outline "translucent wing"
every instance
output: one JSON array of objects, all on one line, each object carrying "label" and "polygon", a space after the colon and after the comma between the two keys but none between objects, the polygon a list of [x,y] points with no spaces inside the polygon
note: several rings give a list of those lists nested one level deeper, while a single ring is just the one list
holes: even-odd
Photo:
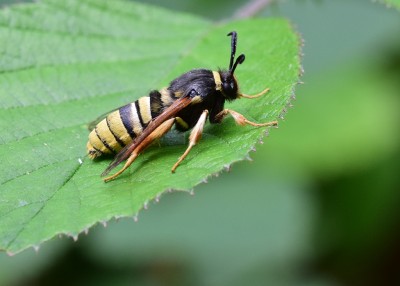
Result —
[{"label": "translucent wing", "polygon": [[124,106],[122,106],[117,108],[116,108],[108,112],[103,114],[87,125],[88,130],[91,131],[96,127],[99,122],[100,122],[105,118],[111,113],[119,109]]},{"label": "translucent wing", "polygon": [[106,169],[100,176],[105,176],[113,169],[117,166],[123,161],[127,159],[133,151],[137,148],[139,144],[143,142],[143,140],[165,121],[172,118],[180,111],[191,103],[192,99],[189,97],[181,97],[175,101],[172,105],[167,108],[158,116],[152,120],[139,136],[134,139],[133,142],[127,145],[116,155],[114,159]]}]

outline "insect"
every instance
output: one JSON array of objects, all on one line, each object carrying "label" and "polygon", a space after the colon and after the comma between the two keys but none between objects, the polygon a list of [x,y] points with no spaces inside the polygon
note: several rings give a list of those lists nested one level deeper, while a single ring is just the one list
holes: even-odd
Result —
[{"label": "insect", "polygon": [[88,156],[93,159],[106,154],[116,154],[114,159],[101,175],[105,176],[122,162],[126,160],[125,164],[119,171],[103,180],[107,182],[113,180],[126,170],[145,149],[155,140],[163,136],[175,125],[177,130],[182,132],[192,129],[189,138],[189,143],[186,150],[173,166],[171,170],[173,172],[186,157],[192,148],[197,144],[201,137],[205,122],[208,117],[211,124],[220,123],[227,115],[231,115],[238,125],[249,125],[257,127],[277,125],[277,121],[262,123],[251,122],[241,114],[233,110],[224,108],[225,102],[243,98],[254,99],[268,92],[268,88],[255,95],[249,95],[241,93],[234,73],[238,65],[244,63],[245,55],[241,54],[235,59],[237,40],[237,33],[234,31],[227,34],[231,37],[231,49],[229,69],[215,71],[204,69],[194,69],[183,74],[171,82],[169,86],[159,90],[152,90],[149,95],[119,108],[93,122],[88,126],[91,131],[87,145]]}]

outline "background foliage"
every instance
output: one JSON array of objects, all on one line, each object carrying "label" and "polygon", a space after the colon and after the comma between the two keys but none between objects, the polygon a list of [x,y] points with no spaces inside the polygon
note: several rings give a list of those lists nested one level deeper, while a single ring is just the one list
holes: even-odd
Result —
[{"label": "background foliage", "polygon": [[[178,193],[167,196],[144,212],[137,223],[127,219],[112,223],[106,228],[99,226],[76,243],[66,238],[55,240],[43,247],[37,255],[31,249],[12,258],[0,253],[0,277],[3,284],[9,282],[24,284],[31,282],[53,284],[60,281],[70,283],[173,285],[241,285],[245,284],[304,285],[370,285],[398,283],[399,231],[399,183],[400,141],[398,127],[400,55],[399,28],[400,20],[398,11],[388,9],[383,5],[360,0],[342,1],[287,1],[268,6],[261,16],[284,15],[293,21],[305,39],[304,53],[305,83],[298,91],[295,106],[287,115],[285,121],[252,155],[254,162],[234,165],[231,172],[198,187],[194,196]],[[225,2],[211,6],[202,1],[176,1],[169,4],[173,9],[191,11],[217,19],[228,18],[245,1]]]}]

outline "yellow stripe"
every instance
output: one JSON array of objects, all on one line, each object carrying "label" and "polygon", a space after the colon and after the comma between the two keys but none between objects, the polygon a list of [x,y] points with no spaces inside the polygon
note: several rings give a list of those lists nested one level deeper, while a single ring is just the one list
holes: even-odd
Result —
[{"label": "yellow stripe", "polygon": [[108,154],[111,153],[109,149],[105,147],[103,143],[101,141],[96,134],[95,130],[92,130],[90,134],[89,135],[89,140],[92,146],[97,149],[104,153]]},{"label": "yellow stripe", "polygon": [[111,129],[114,134],[123,142],[127,145],[128,144],[132,142],[132,140],[123,123],[120,116],[119,110],[117,110],[109,114],[107,118]]},{"label": "yellow stripe", "polygon": [[188,129],[189,127],[189,125],[180,117],[175,117],[176,122],[182,127],[185,129]]},{"label": "yellow stripe", "polygon": [[140,98],[139,99],[139,104],[140,112],[143,122],[143,123],[147,124],[152,119],[151,115],[150,104],[150,97],[142,97]]},{"label": "yellow stripe", "polygon": [[90,141],[90,139],[87,143],[87,152],[90,159],[94,159],[102,155],[101,151],[95,150]]},{"label": "yellow stripe", "polygon": [[167,107],[171,105],[173,102],[172,97],[171,99],[170,92],[166,89],[168,88],[162,88],[160,91],[161,95],[161,99],[163,103],[163,105]]},{"label": "yellow stripe", "polygon": [[182,91],[178,91],[174,93],[174,96],[178,98],[182,97],[183,93]]},{"label": "yellow stripe", "polygon": [[216,90],[222,90],[222,83],[221,78],[219,72],[215,71],[213,71],[213,75],[216,86]]},{"label": "yellow stripe", "polygon": [[191,103],[192,104],[197,104],[202,102],[202,100],[201,96],[197,95],[196,96],[192,98]]},{"label": "yellow stripe", "polygon": [[107,119],[103,119],[96,127],[97,129],[97,133],[113,150],[118,151],[121,149],[122,149],[122,147],[116,140],[114,136],[108,127],[106,120]]},{"label": "yellow stripe", "polygon": [[131,111],[132,119],[131,117],[133,129],[134,133],[138,135],[138,134],[142,133],[143,128],[142,128],[138,115],[137,110],[135,104],[136,103],[131,103]]}]

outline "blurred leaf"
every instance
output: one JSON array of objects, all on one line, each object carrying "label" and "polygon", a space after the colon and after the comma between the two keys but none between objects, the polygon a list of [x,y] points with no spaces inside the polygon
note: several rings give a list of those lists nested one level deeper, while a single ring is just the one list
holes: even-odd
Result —
[{"label": "blurred leaf", "polygon": [[76,237],[82,231],[100,221],[106,221],[113,217],[133,216],[149,201],[169,189],[188,190],[233,162],[243,159],[266,129],[238,128],[231,119],[218,126],[206,127],[203,141],[193,151],[174,176],[169,169],[184,150],[184,145],[176,145],[176,140],[166,140],[166,147],[149,150],[118,180],[104,184],[98,176],[110,162],[93,162],[85,158],[85,145],[88,133],[85,124],[103,113],[146,94],[152,89],[161,87],[180,74],[196,67],[208,67],[214,69],[228,64],[230,47],[226,32],[237,30],[240,38],[238,49],[246,53],[248,60],[236,72],[244,91],[250,93],[258,92],[268,85],[273,90],[269,95],[257,100],[243,100],[229,106],[256,121],[269,121],[277,118],[290,99],[299,74],[298,38],[286,20],[279,19],[242,21],[217,25],[189,15],[173,13],[162,9],[122,1],[102,2],[92,0],[63,2],[48,0],[32,5],[22,5],[3,10],[0,15],[2,46],[0,84],[0,126],[3,131],[0,138],[0,156],[4,163],[0,178],[0,248],[14,253],[62,233]]},{"label": "blurred leaf", "polygon": [[400,0],[382,0],[380,1],[385,3],[390,7],[394,7],[398,9],[400,9]]},{"label": "blurred leaf", "polygon": [[5,252],[0,252],[0,285],[23,285],[22,281],[31,281],[41,272],[50,267],[55,263],[60,256],[68,250],[68,246],[71,242],[71,239],[60,239],[56,240],[53,240],[40,248],[40,254],[32,249],[27,250],[17,255],[9,257]]},{"label": "blurred leaf", "polygon": [[[346,67],[304,78],[306,84],[299,88],[297,95],[301,100],[295,102],[296,108],[286,116],[291,125],[281,124],[282,132],[274,132],[267,144],[268,148],[264,155],[270,159],[277,155],[276,161],[290,165],[294,168],[300,168],[305,171],[330,176],[366,169],[392,155],[396,152],[399,140],[398,129],[399,116],[398,109],[399,104],[397,88],[390,80],[386,80],[386,76],[380,73],[376,65],[358,64],[350,64]],[[297,144],[292,144],[295,139]]]},{"label": "blurred leaf", "polygon": [[[175,0],[171,1],[157,0],[138,0],[141,2],[155,5],[178,11],[189,12],[200,16],[209,19],[216,20],[220,20],[230,18],[235,12],[238,9],[244,5],[249,1],[245,0],[222,0],[218,1],[210,0],[193,0],[189,1],[185,0]],[[212,7],[212,9],[209,8]]]},{"label": "blurred leaf", "polygon": [[[355,60],[364,61],[374,59],[385,53],[380,49],[390,41],[397,42],[400,28],[400,18],[397,11],[386,8],[371,1],[344,1],[305,0],[301,1],[277,1],[268,9],[263,12],[263,16],[284,17],[289,18],[301,32],[305,40],[303,65],[306,71],[305,77],[338,67],[344,67]],[[357,11],[357,17],[353,11]]]},{"label": "blurred leaf", "polygon": [[141,213],[138,222],[134,224],[132,219],[123,219],[117,222],[112,222],[105,228],[98,226],[82,241],[84,249],[90,254],[91,260],[104,264],[107,268],[114,267],[118,269],[127,265],[147,265],[159,261],[184,265],[191,274],[191,280],[185,285],[244,285],[245,279],[259,269],[263,269],[262,275],[253,275],[251,281],[260,280],[250,285],[297,285],[294,281],[298,279],[297,264],[307,258],[311,251],[314,218],[316,211],[312,194],[308,191],[309,183],[306,178],[295,175],[289,176],[284,171],[275,169],[275,165],[266,163],[261,160],[256,160],[250,164],[235,164],[230,173],[224,173],[218,178],[211,179],[209,183],[200,185],[194,196],[177,193],[162,197],[159,203],[150,203],[148,210]]}]

